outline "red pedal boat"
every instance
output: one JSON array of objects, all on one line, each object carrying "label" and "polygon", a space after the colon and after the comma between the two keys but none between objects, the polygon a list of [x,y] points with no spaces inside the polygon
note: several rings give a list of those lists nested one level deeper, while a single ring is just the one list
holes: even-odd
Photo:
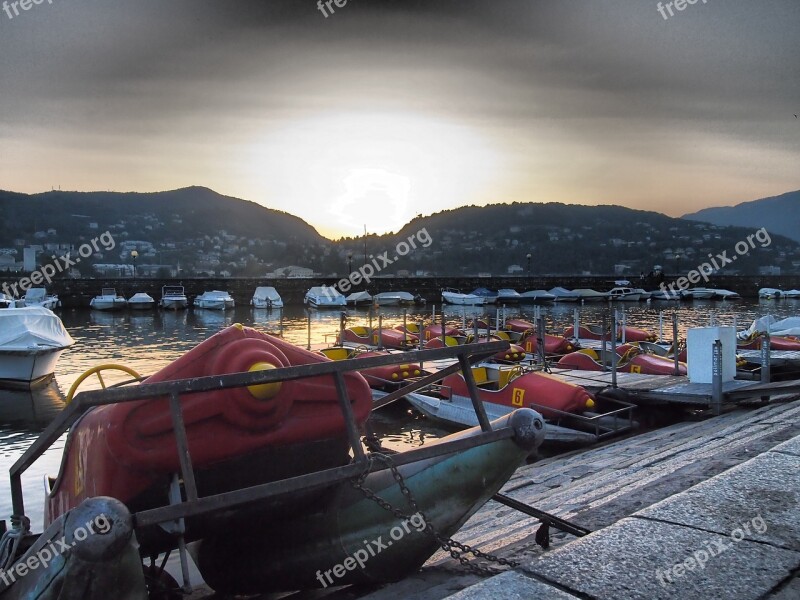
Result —
[{"label": "red pedal boat", "polygon": [[[275,479],[317,468],[346,463],[348,445],[344,420],[339,405],[332,375],[180,396],[188,440],[199,487],[203,496],[227,490],[227,486]],[[93,408],[85,413],[70,430],[59,477],[53,482],[46,502],[45,526],[89,497],[108,496],[122,500],[133,512],[163,504],[171,473],[181,472],[168,402],[164,397]],[[252,371],[323,362],[328,359],[261,332],[235,324],[213,336],[146,380],[145,384],[210,375]],[[356,372],[344,373],[347,391],[358,423],[363,424],[372,408],[372,395],[365,379]],[[300,448],[307,452],[294,452],[292,464],[280,464],[288,450]]]},{"label": "red pedal boat", "polygon": [[[617,348],[618,357],[617,372],[623,372],[660,375],[675,375],[675,368],[674,359],[650,353],[643,352],[639,347],[626,345]],[[592,371],[603,371],[604,367],[602,363],[600,354],[594,349],[585,349],[565,355],[558,361],[557,365],[562,368]],[[679,370],[678,375],[687,375],[687,367],[685,362],[678,362]],[[611,367],[610,360],[607,360],[606,370]],[[609,350],[608,354],[609,358],[611,354]]]},{"label": "red pedal boat", "polygon": [[[523,373],[518,367],[511,370],[489,370],[485,367],[478,366],[473,368],[473,376],[479,388],[479,394],[481,401],[514,408],[533,407],[546,418],[556,418],[560,414],[546,410],[550,408],[569,413],[580,414],[595,407],[594,398],[583,387],[566,382],[550,375],[538,372]],[[444,378],[440,392],[443,397],[450,398],[454,396],[469,397],[469,393],[465,379],[461,373],[455,373]],[[499,378],[495,381],[490,377],[494,372]]]},{"label": "red pedal boat", "polygon": [[[590,325],[588,326],[579,326],[578,335],[575,335],[574,326],[568,327],[565,331],[565,337],[571,338],[601,340],[603,336],[602,326],[598,325]],[[645,330],[627,326],[624,329],[626,342],[654,342],[658,339],[656,335]],[[617,331],[617,340],[622,340],[623,327],[618,326]],[[610,339],[609,332],[606,332],[605,339]]]},{"label": "red pedal boat", "polygon": [[361,326],[357,326],[342,330],[337,336],[337,344],[349,343],[370,346],[378,346],[380,342],[383,347],[395,349],[407,349],[416,347],[420,339],[416,335],[406,332],[405,333],[396,329],[388,329],[384,328],[379,330]]}]

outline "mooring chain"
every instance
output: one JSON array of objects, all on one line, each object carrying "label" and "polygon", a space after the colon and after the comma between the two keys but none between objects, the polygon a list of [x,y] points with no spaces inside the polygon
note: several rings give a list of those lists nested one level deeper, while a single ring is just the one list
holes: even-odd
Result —
[{"label": "mooring chain", "polygon": [[389,468],[403,495],[406,499],[414,514],[420,514],[425,524],[424,531],[433,537],[443,550],[447,552],[470,572],[477,575],[495,575],[503,571],[471,563],[466,554],[505,566],[514,567],[518,566],[517,562],[484,552],[450,538],[442,536],[433,525],[431,521],[419,508],[410,490],[405,483],[402,475],[389,456],[378,453],[369,453],[367,457],[367,467],[357,479],[351,482],[354,487],[359,490],[368,498],[399,519],[407,520],[412,517],[395,507],[364,485],[365,480],[371,471],[372,464],[376,459],[381,461]]}]

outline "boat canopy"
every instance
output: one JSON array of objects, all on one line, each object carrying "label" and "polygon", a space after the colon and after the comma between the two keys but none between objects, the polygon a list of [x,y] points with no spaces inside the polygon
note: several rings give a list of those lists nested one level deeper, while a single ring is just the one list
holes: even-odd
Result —
[{"label": "boat canopy", "polygon": [[266,286],[260,286],[262,287],[257,287],[254,293],[253,299],[258,300],[262,300],[266,301],[269,300],[274,302],[281,300],[281,296],[274,287]]},{"label": "boat canopy", "polygon": [[75,341],[66,330],[58,316],[48,309],[41,307],[26,307],[0,310],[0,350],[26,350],[37,347],[43,347],[64,348],[73,345]]},{"label": "boat canopy", "polygon": [[791,317],[780,320],[776,319],[773,315],[769,315],[756,319],[748,329],[739,334],[740,338],[744,339],[754,334],[759,333],[767,332],[772,335],[785,336],[796,336],[800,335],[800,317]]}]

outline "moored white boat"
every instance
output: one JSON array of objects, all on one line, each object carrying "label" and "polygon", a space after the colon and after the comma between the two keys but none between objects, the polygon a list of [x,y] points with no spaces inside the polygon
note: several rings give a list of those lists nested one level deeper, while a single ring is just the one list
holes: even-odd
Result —
[{"label": "moored white boat", "polygon": [[442,290],[442,300],[447,303],[455,305],[477,306],[486,304],[486,298],[485,298],[471,294],[466,294],[453,290]]},{"label": "moored white boat", "polygon": [[494,303],[498,301],[499,293],[484,287],[475,289],[471,294],[474,295],[486,298],[486,303]]},{"label": "moored white boat", "polygon": [[315,286],[308,290],[304,298],[304,304],[310,307],[319,309],[328,308],[339,308],[347,306],[346,298],[335,288],[328,286]]},{"label": "moored white boat", "polygon": [[180,310],[188,307],[188,299],[185,293],[183,286],[175,285],[171,286],[162,286],[162,296],[159,303],[161,308],[169,310]]},{"label": "moored white boat", "polygon": [[617,301],[636,302],[640,301],[641,295],[632,288],[628,287],[615,287],[608,292],[608,296],[613,300]]},{"label": "moored white boat", "polygon": [[156,303],[153,297],[143,291],[136,293],[128,299],[128,306],[133,310],[149,310],[154,308]]},{"label": "moored white boat", "polygon": [[609,296],[607,293],[599,292],[595,290],[588,288],[580,288],[571,291],[579,295],[580,300],[585,302],[594,301],[603,301],[607,300]]},{"label": "moored white boat", "polygon": [[496,302],[499,304],[512,304],[519,303],[521,296],[516,290],[508,288],[499,288]]},{"label": "moored white boat", "polygon": [[354,306],[359,306],[370,305],[373,301],[373,297],[366,291],[362,291],[358,292],[354,292],[346,297],[346,304]]},{"label": "moored white boat", "polygon": [[581,295],[577,292],[568,290],[565,288],[556,286],[548,291],[555,297],[555,302],[576,302],[581,299]]},{"label": "moored white boat", "polygon": [[759,298],[764,299],[777,299],[782,297],[783,293],[780,289],[772,288],[761,288],[759,291]]},{"label": "moored white boat", "polygon": [[546,303],[555,301],[556,299],[555,295],[545,290],[540,289],[536,290],[532,290],[526,291],[520,294],[520,302]]},{"label": "moored white boat", "polygon": [[0,380],[4,385],[28,386],[52,375],[59,357],[63,351],[74,344],[74,340],[65,329],[60,319],[51,310],[41,307],[29,307],[27,308],[11,308],[0,311]]},{"label": "moored white boat", "polygon": [[263,308],[270,309],[283,307],[283,301],[280,295],[274,287],[268,286],[257,287],[251,300],[251,305],[255,308]]},{"label": "moored white boat", "polygon": [[800,290],[794,289],[783,292],[783,297],[791,299],[795,299],[800,298]]},{"label": "moored white boat", "polygon": [[413,305],[415,301],[414,295],[408,292],[398,291],[393,291],[389,292],[383,292],[375,294],[372,298],[374,303],[380,306],[388,306]]},{"label": "moored white boat", "polygon": [[102,288],[101,294],[93,298],[90,302],[90,307],[95,310],[102,310],[107,311],[120,310],[127,307],[127,300],[123,297],[117,294],[115,288]]},{"label": "moored white boat", "polygon": [[206,291],[202,294],[194,299],[194,306],[197,308],[212,310],[225,310],[235,308],[235,301],[227,291],[214,290],[212,291]]},{"label": "moored white boat", "polygon": [[47,294],[46,288],[29,288],[21,302],[18,306],[31,307],[43,307],[52,310],[59,308],[61,304],[57,295],[53,295]]}]

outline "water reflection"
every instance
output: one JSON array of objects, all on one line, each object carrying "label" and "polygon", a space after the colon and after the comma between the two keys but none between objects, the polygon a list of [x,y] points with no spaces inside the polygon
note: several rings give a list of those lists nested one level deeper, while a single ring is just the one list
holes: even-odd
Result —
[{"label": "water reflection", "polygon": [[43,430],[65,406],[65,396],[55,379],[51,379],[46,385],[30,390],[0,390],[0,429],[28,430],[33,432]]}]

